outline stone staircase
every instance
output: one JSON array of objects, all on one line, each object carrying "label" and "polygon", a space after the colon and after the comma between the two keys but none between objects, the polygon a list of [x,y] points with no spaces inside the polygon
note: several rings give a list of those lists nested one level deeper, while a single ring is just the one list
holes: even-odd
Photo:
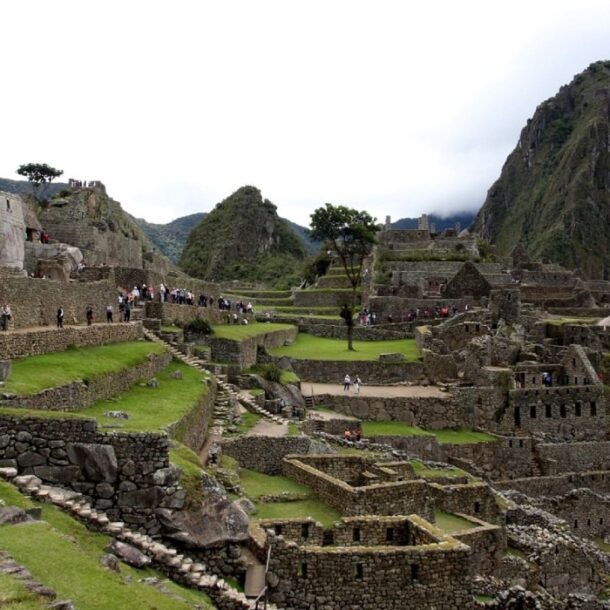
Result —
[{"label": "stone staircase", "polygon": [[[103,511],[94,509],[81,493],[57,487],[45,485],[34,475],[17,476],[16,468],[0,468],[0,477],[16,486],[20,492],[41,501],[51,503],[85,524],[89,528],[109,535],[136,548],[150,559],[152,567],[165,573],[170,579],[194,589],[202,591],[210,596],[220,610],[251,610],[253,604],[240,592],[232,588],[220,577],[210,572],[208,566],[180,553],[174,548],[147,535],[135,532],[121,522],[112,522]],[[273,604],[267,604],[268,610],[279,610]]]}]

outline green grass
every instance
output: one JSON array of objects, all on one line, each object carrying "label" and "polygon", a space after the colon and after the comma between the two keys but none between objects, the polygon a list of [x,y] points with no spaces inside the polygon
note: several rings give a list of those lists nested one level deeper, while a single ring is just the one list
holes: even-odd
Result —
[{"label": "green grass", "polygon": [[353,341],[354,351],[347,350],[347,340],[318,337],[304,333],[300,333],[291,345],[273,349],[269,352],[275,356],[287,356],[297,359],[320,360],[353,361],[377,361],[381,353],[402,353],[407,361],[416,361],[419,357],[419,351],[413,339],[374,341]]},{"label": "green grass", "polygon": [[241,421],[238,426],[237,434],[245,434],[259,422],[262,418],[262,416],[258,414],[249,412],[245,412],[240,415]]},{"label": "green grass", "polygon": [[459,531],[473,529],[479,526],[476,524],[457,515],[438,510],[435,513],[435,526],[449,534]]},{"label": "green grass", "polygon": [[[179,420],[194,408],[201,396],[207,392],[208,388],[202,381],[203,375],[193,368],[179,361],[174,361],[156,375],[159,382],[159,388],[150,388],[145,385],[136,385],[122,395],[114,399],[101,401],[79,411],[80,415],[97,419],[100,425],[120,425],[119,431],[160,431],[165,429],[171,424]],[[111,410],[123,411],[129,414],[129,419],[118,419],[106,417],[104,413]],[[182,379],[173,379],[169,376],[175,371],[182,371]]]},{"label": "green grass", "polygon": [[253,388],[255,389],[250,389],[249,388],[248,393],[255,397],[257,397],[265,394],[265,390],[264,390],[261,388]]},{"label": "green grass", "polygon": [[288,436],[299,436],[300,434],[300,430],[296,423],[292,422],[288,424]]},{"label": "green grass", "polygon": [[439,444],[464,444],[479,443],[496,442],[498,438],[486,433],[463,429],[458,430],[448,429],[430,431],[436,436]]},{"label": "green grass", "polygon": [[594,541],[596,545],[597,545],[599,549],[606,553],[610,553],[610,544],[604,542],[602,538],[596,538]]},{"label": "green grass", "polygon": [[182,333],[183,329],[175,325],[162,325],[160,329],[161,332],[168,333]]},{"label": "green grass", "polygon": [[240,341],[275,331],[292,329],[294,326],[289,324],[275,323],[259,323],[244,325],[217,325],[213,326],[214,334],[214,338],[226,339]]},{"label": "green grass", "polygon": [[[60,599],[72,599],[77,607],[89,610],[113,610],[117,608],[128,608],[132,610],[187,610],[197,604],[206,609],[213,608],[207,596],[167,581],[164,586],[171,592],[171,596],[137,580],[154,576],[163,580],[164,576],[150,569],[138,570],[121,563],[120,575],[108,570],[99,563],[110,538],[102,534],[88,531],[86,527],[52,505],[42,504],[42,521],[18,526],[5,525],[0,527],[0,547],[8,551],[18,562],[23,564],[37,580],[55,589]],[[7,483],[0,482],[0,497],[8,504],[15,504],[27,508],[35,504],[23,496],[18,500],[19,493]],[[36,610],[40,607],[25,599],[21,605],[4,604],[3,595],[19,595],[19,591],[11,591],[4,580],[0,584],[0,607],[12,610]]]},{"label": "green grass", "polygon": [[599,317],[595,318],[587,317],[562,317],[560,318],[550,318],[543,320],[546,323],[552,325],[559,326],[567,324],[582,325],[593,325],[600,321]]},{"label": "green grass", "polygon": [[201,464],[199,458],[196,453],[186,446],[180,443],[173,441],[170,450],[170,462],[179,467],[182,472],[181,480],[181,484],[187,493],[185,507],[194,509],[198,508],[203,500],[204,494],[201,482]]},{"label": "green grass", "polygon": [[0,407],[0,414],[2,415],[23,417],[27,416],[36,417],[43,419],[87,419],[87,417],[82,416],[77,413],[66,412],[46,410],[41,410],[20,408]]},{"label": "green grass", "polygon": [[[270,364],[258,364],[242,371],[247,374],[255,374],[267,379],[267,372],[271,369],[277,369],[276,365]],[[299,377],[294,372],[281,369],[279,382],[284,385],[295,384],[300,381]]]},{"label": "green grass", "polygon": [[362,423],[362,430],[365,437],[384,436],[432,436],[432,433],[415,426],[410,426],[403,422],[395,421],[366,421]]},{"label": "green grass", "polygon": [[[330,526],[341,518],[340,513],[324,503],[307,487],[299,484],[284,476],[271,476],[245,469],[240,469],[241,485],[246,495],[255,503],[257,510],[254,518],[258,520],[263,519],[299,519],[310,517],[326,526]],[[256,500],[262,496],[279,494],[284,492],[301,496],[305,499],[295,501],[264,503]]]},{"label": "green grass", "polygon": [[488,442],[496,442],[497,438],[489,434],[465,429],[455,430],[451,429],[427,430],[418,427],[410,426],[403,422],[395,421],[367,421],[362,424],[363,433],[365,437],[384,436],[435,436],[439,444],[464,444]]},{"label": "green grass", "polygon": [[161,353],[166,349],[157,343],[138,341],[83,348],[70,348],[64,351],[13,360],[11,376],[4,387],[4,391],[21,395],[35,394],[45,389],[64,385],[77,380],[88,380],[104,374],[113,373],[144,363],[149,353]]},{"label": "green grass", "polygon": [[47,601],[36,594],[28,591],[21,582],[9,575],[5,574],[0,574],[0,608],[7,610],[42,610],[48,607]]},{"label": "green grass", "polygon": [[465,471],[456,467],[449,466],[446,468],[429,468],[422,462],[418,460],[413,460],[410,462],[417,476],[429,479],[440,478],[466,477],[472,479],[471,475]]}]

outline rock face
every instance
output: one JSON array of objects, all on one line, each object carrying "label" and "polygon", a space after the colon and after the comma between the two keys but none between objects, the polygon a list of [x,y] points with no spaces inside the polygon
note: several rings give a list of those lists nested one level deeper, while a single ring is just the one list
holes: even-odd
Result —
[{"label": "rock face", "polygon": [[66,446],[67,456],[71,463],[81,468],[85,474],[88,480],[99,482],[115,482],[117,475],[117,459],[113,447],[109,445],[104,445],[81,443],[71,443]]},{"label": "rock face", "polygon": [[24,255],[24,245],[25,223],[23,211],[23,203],[21,198],[10,193],[0,191],[0,267],[8,267],[20,270],[23,268]]},{"label": "rock face", "polygon": [[486,200],[473,225],[473,229],[496,246],[499,254],[508,255],[519,245],[523,245],[532,258],[544,258],[571,268],[580,268],[589,277],[605,277],[610,271],[610,165],[609,142],[610,120],[610,61],[593,63],[552,98],[542,103],[522,131],[516,148],[507,158],[499,178],[489,190]]},{"label": "rock face", "polygon": [[268,279],[260,276],[260,268],[274,262],[285,267],[293,266],[305,257],[305,250],[300,240],[284,221],[278,217],[275,206],[268,200],[263,200],[261,193],[256,187],[244,186],[216,206],[197,226],[190,234],[185,248],[180,259],[180,267],[192,276],[210,280],[255,279]]},{"label": "rock face", "polygon": [[43,226],[48,232],[52,241],[57,241],[75,246],[82,252],[86,266],[103,265],[139,268],[149,268],[165,273],[171,268],[169,261],[155,252],[155,248],[130,216],[123,211],[119,203],[107,195],[104,185],[97,182],[88,187],[74,187],[62,190],[49,200],[48,204],[38,206],[37,215]]}]

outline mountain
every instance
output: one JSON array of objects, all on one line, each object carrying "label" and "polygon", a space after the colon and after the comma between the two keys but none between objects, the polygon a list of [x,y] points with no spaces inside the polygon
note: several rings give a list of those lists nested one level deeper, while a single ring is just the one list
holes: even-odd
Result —
[{"label": "mountain", "polygon": [[[430,225],[434,224],[437,231],[442,231],[449,228],[455,228],[457,222],[459,223],[462,229],[468,228],[473,221],[475,214],[474,212],[461,212],[445,217],[441,217],[437,215],[433,214],[428,215],[428,220]],[[403,218],[391,224],[393,229],[418,229],[418,218]]]},{"label": "mountain", "polygon": [[[0,178],[0,191],[3,191],[20,195],[28,195],[33,194],[33,190],[32,183],[26,180],[15,180],[3,178]],[[44,186],[42,194],[46,197],[51,197],[63,190],[68,188],[68,183],[50,183]]]},{"label": "mountain", "polygon": [[190,233],[193,229],[206,215],[205,213],[196,213],[190,215],[178,218],[171,222],[166,224],[161,224],[149,223],[144,219],[138,218],[134,218],[135,221],[153,244],[174,263],[178,262]]},{"label": "mountain", "polygon": [[[145,219],[139,218],[134,219],[153,244],[174,263],[178,263],[190,233],[208,213],[196,213],[178,218],[166,224],[149,223]],[[313,254],[319,250],[320,243],[310,239],[308,229],[289,220],[283,219],[300,239],[308,253]]]},{"label": "mountain", "polygon": [[610,161],[609,144],[610,122],[610,60],[593,63],[550,99],[540,104],[521,132],[517,147],[508,157],[497,180],[490,189],[485,202],[474,222],[473,229],[495,245],[499,254],[509,254],[517,244],[522,244],[532,258],[541,258],[573,268],[580,268],[587,277],[606,277],[610,271]]},{"label": "mountain", "polygon": [[252,186],[244,186],[218,204],[190,233],[178,265],[190,275],[210,280],[241,280],[279,284],[298,280],[301,265],[307,253],[301,241],[285,221],[277,215],[276,206],[266,199],[262,198],[260,190]]}]

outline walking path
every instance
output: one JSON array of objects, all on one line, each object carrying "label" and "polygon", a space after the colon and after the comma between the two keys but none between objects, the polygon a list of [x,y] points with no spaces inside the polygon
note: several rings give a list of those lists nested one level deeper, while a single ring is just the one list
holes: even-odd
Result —
[{"label": "walking path", "polygon": [[256,436],[279,437],[287,436],[288,432],[288,424],[286,423],[279,424],[264,418],[256,423],[247,433],[246,436]]},{"label": "walking path", "polygon": [[[438,387],[432,386],[376,386],[362,385],[360,388],[360,396],[365,397],[394,397],[417,398],[427,397],[445,399],[451,398],[449,393],[441,391]],[[342,384],[325,384],[304,382],[302,385],[303,396],[318,395],[324,394],[337,396],[342,395],[348,395],[356,397],[353,385],[348,392],[345,391]]]}]

